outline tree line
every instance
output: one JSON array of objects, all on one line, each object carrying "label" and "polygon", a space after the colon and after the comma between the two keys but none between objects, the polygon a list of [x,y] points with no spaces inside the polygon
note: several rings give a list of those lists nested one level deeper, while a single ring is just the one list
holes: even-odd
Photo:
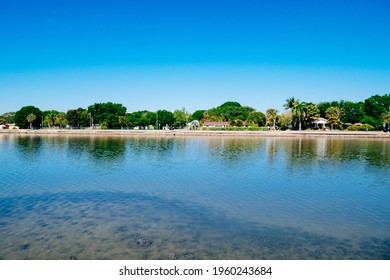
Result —
[{"label": "tree line", "polygon": [[383,123],[390,123],[390,94],[385,95],[374,95],[362,101],[356,102],[346,101],[344,100],[328,102],[321,102],[317,104],[310,102],[301,102],[293,97],[286,100],[284,107],[288,111],[281,115],[281,125],[287,124],[283,121],[283,117],[286,118],[286,114],[291,114],[287,118],[292,118],[291,122],[295,128],[300,129],[310,127],[310,124],[315,120],[321,117],[327,119],[329,125],[332,130],[333,128],[340,129],[347,128],[350,130],[379,130],[383,128]]},{"label": "tree line", "polygon": [[386,95],[374,95],[360,102],[354,102],[341,100],[337,101],[315,103],[302,101],[293,97],[287,99],[283,105],[285,111],[279,114],[278,110],[271,108],[267,109],[265,113],[257,111],[253,107],[243,106],[237,102],[229,101],[215,108],[198,110],[191,114],[184,108],[173,111],[159,110],[154,112],[146,110],[128,113],[126,107],[121,104],[109,102],[105,103],[96,103],[85,108],[72,109],[65,112],[50,110],[42,111],[34,106],[26,106],[15,112],[9,112],[0,116],[0,124],[14,123],[21,128],[49,128],[56,127],[61,128],[68,127],[77,128],[90,127],[98,125],[102,128],[148,128],[161,129],[165,127],[183,128],[190,122],[196,120],[202,124],[208,121],[225,121],[236,127],[246,127],[257,128],[267,126],[273,128],[301,130],[311,128],[314,121],[322,118],[326,118],[331,129],[369,130],[382,129],[384,122],[390,123],[390,94]]}]

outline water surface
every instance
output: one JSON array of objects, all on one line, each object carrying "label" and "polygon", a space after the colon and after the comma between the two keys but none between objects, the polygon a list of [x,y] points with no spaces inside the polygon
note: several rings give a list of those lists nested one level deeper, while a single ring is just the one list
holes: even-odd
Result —
[{"label": "water surface", "polygon": [[1,135],[0,140],[0,162],[1,166],[0,185],[0,259],[390,259],[390,140],[320,138],[183,138],[174,137],[158,138],[47,137]]}]

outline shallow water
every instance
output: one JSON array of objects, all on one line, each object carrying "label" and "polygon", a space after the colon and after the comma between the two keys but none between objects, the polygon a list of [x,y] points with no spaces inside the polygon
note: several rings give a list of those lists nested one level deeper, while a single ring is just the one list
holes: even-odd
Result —
[{"label": "shallow water", "polygon": [[58,137],[41,137],[2,135],[0,139],[0,162],[1,166],[0,185],[0,259],[390,259],[390,141],[327,138],[152,138]]}]

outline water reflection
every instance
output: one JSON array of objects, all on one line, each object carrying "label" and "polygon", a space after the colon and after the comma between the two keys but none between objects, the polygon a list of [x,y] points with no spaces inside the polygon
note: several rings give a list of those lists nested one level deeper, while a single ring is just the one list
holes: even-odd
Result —
[{"label": "water reflection", "polygon": [[264,145],[264,141],[257,139],[252,139],[230,138],[223,138],[219,139],[214,139],[209,142],[208,148],[209,152],[212,157],[220,159],[225,162],[230,164],[241,161],[247,157],[251,156],[257,151]]},{"label": "water reflection", "polygon": [[[390,141],[382,140],[366,140],[323,138],[275,138],[257,139],[229,138],[209,139],[208,144],[208,152],[211,157],[219,159],[230,164],[245,161],[248,157],[257,156],[265,157],[271,163],[283,154],[287,163],[291,165],[308,165],[312,162],[324,160],[339,162],[355,160],[362,161],[369,165],[378,166],[388,166],[390,161]],[[136,138],[132,139],[105,137],[17,137],[13,138],[16,150],[24,158],[35,159],[47,148],[62,149],[67,148],[69,157],[82,157],[86,155],[91,160],[98,163],[106,163],[121,162],[127,156],[140,159],[144,157],[166,159],[184,153],[190,142],[182,138]],[[264,148],[266,153],[262,154]]]},{"label": "water reflection", "polygon": [[344,162],[353,160],[358,161],[362,161],[368,165],[379,166],[388,166],[390,162],[390,141],[366,140],[367,141],[351,140],[329,139],[327,142],[327,157],[334,161],[342,161]]},{"label": "water reflection", "polygon": [[29,137],[18,137],[14,138],[15,146],[19,154],[24,158],[30,159],[31,160],[35,159],[40,155],[43,142],[43,139],[40,137],[36,137],[33,136]]},{"label": "water reflection", "polygon": [[280,141],[274,138],[271,138],[266,140],[267,154],[267,158],[269,163],[274,163],[276,159],[280,149]]},{"label": "water reflection", "polygon": [[174,149],[182,149],[185,142],[181,140],[177,140],[173,138],[137,138],[132,140],[127,143],[131,151],[132,156],[139,158],[144,156],[151,157],[149,156],[155,157],[154,156],[162,158],[173,156],[172,155]]},{"label": "water reflection", "polygon": [[[256,155],[261,157],[265,156],[270,163],[274,162],[282,153],[289,165],[309,165],[313,162],[328,160],[337,162],[355,160],[363,161],[369,165],[378,166],[388,166],[390,161],[390,141],[382,140],[371,140],[345,139],[321,138],[277,138],[255,139],[237,139],[223,138],[216,140],[208,141],[208,149],[211,156],[222,160],[229,163],[240,162],[251,156]],[[261,153],[264,147],[266,150],[266,154]]]},{"label": "water reflection", "polygon": [[98,137],[92,137],[88,138],[69,138],[67,146],[69,156],[76,156],[81,157],[86,154],[88,158],[94,162],[101,164],[109,164],[121,162],[125,158],[126,154],[126,140],[122,138]]},{"label": "water reflection", "polygon": [[[382,140],[377,141],[373,140],[367,140],[363,141],[354,139],[343,139],[321,138],[295,138],[293,139],[278,139],[282,143],[287,162],[291,165],[309,165],[313,162],[325,160],[332,162],[344,162],[353,160],[362,161],[369,165],[378,166],[388,166],[390,163],[390,141]],[[270,152],[268,156],[272,156]]]}]

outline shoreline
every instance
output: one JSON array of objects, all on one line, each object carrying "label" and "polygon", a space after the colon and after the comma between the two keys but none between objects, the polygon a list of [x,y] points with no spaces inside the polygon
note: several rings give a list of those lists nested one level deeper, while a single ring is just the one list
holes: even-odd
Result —
[{"label": "shoreline", "polygon": [[43,129],[37,130],[20,129],[16,130],[0,130],[0,135],[19,135],[42,136],[60,136],[64,135],[75,136],[127,136],[132,137],[136,136],[147,137],[165,137],[169,136],[188,137],[200,136],[205,137],[327,137],[350,138],[373,138],[390,139],[390,133],[386,133],[382,131],[373,131],[369,132],[359,131],[221,131],[199,130],[118,130],[114,130],[68,129]]}]

